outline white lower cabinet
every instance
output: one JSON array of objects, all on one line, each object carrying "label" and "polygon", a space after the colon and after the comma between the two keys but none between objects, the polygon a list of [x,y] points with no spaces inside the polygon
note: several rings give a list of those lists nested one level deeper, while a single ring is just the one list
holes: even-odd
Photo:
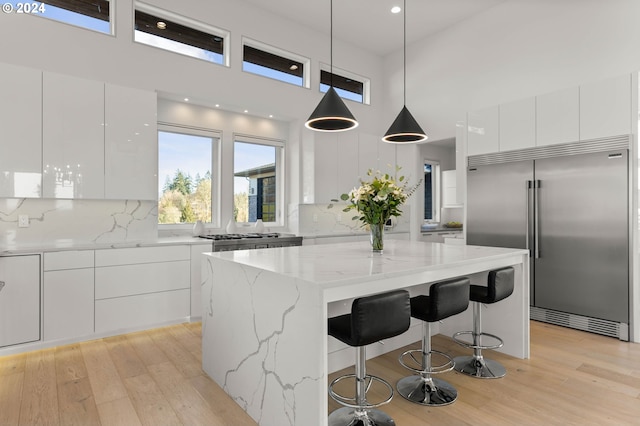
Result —
[{"label": "white lower cabinet", "polygon": [[0,347],[36,341],[40,339],[40,255],[35,255],[0,257]]},{"label": "white lower cabinet", "polygon": [[95,333],[103,333],[120,330],[130,330],[188,319],[190,312],[190,248],[186,246],[169,246],[164,247],[130,248],[102,250],[96,251],[95,286]]},{"label": "white lower cabinet", "polygon": [[43,309],[44,320],[43,340],[48,341],[62,339],[70,339],[90,335],[94,332],[94,250],[71,251],[44,253],[44,284]]},{"label": "white lower cabinet", "polygon": [[210,242],[205,245],[191,245],[191,304],[190,311],[192,319],[202,317],[202,303],[201,299],[202,273],[202,254],[208,252],[212,252],[212,246]]}]

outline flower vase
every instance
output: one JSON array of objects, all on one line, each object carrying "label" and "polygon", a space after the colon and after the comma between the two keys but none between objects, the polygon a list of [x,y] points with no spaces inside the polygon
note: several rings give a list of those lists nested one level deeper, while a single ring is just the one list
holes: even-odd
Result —
[{"label": "flower vase", "polygon": [[375,253],[382,253],[384,244],[384,226],[385,222],[380,222],[382,223],[370,224],[370,231],[372,251]]}]

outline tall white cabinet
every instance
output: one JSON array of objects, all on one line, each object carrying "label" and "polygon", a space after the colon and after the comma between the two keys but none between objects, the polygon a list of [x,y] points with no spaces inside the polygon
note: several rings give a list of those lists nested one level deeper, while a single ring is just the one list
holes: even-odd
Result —
[{"label": "tall white cabinet", "polygon": [[36,341],[40,339],[40,255],[28,255],[26,256],[18,256],[0,257],[0,347]]},{"label": "tall white cabinet", "polygon": [[107,84],[104,91],[105,111],[104,158],[105,170],[105,198],[112,199],[157,200],[157,173],[158,156],[157,135],[157,93]]},{"label": "tall white cabinet", "polygon": [[41,152],[42,138],[42,110],[38,107],[42,101],[42,73],[38,70],[5,64],[0,64],[0,129],[2,129],[0,139],[0,197],[11,197],[24,198],[41,197],[41,176],[42,156]]},{"label": "tall white cabinet", "polygon": [[100,199],[104,198],[104,84],[100,82],[46,72],[43,75],[43,144],[42,148],[43,158],[43,197],[47,198]]}]

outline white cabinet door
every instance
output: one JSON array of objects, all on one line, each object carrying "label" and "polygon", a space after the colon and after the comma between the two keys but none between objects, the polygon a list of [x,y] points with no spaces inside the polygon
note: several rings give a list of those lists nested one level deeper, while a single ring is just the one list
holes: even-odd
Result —
[{"label": "white cabinet door", "polygon": [[339,197],[338,190],[338,138],[336,134],[319,132],[315,135],[314,146],[314,168],[315,172],[314,181],[314,203],[330,203],[330,200]]},{"label": "white cabinet door", "polygon": [[40,255],[35,255],[23,256],[0,257],[0,347],[40,340]]},{"label": "white cabinet door", "polygon": [[579,141],[580,113],[580,96],[578,87],[566,89],[542,95],[536,97],[536,146],[542,146],[574,142]]},{"label": "white cabinet door", "polygon": [[469,156],[499,152],[499,110],[498,106],[493,106],[488,108],[468,113],[467,126],[467,155]]},{"label": "white cabinet door", "polygon": [[49,271],[44,271],[44,329],[43,337],[46,341],[81,337],[91,335],[94,331],[94,268],[76,269]]},{"label": "white cabinet door", "polygon": [[41,108],[42,100],[42,73],[37,70],[0,63],[0,197],[34,198],[41,197],[42,173],[42,112]]},{"label": "white cabinet door", "polygon": [[448,170],[442,172],[442,190],[443,188],[442,199],[443,207],[460,207],[461,203],[457,200],[457,187],[456,183],[457,179],[456,170]]},{"label": "white cabinet door", "polygon": [[105,89],[105,199],[157,200],[158,182],[157,101],[156,93],[152,92],[106,84]]},{"label": "white cabinet door", "polygon": [[585,140],[613,136],[630,134],[632,125],[631,102],[631,76],[627,74],[622,76],[580,86],[580,140]]},{"label": "white cabinet door", "polygon": [[43,79],[43,197],[73,199],[81,198],[92,199],[104,199],[104,83],[45,72]]},{"label": "white cabinet door", "polygon": [[513,102],[499,105],[499,145],[500,151],[509,151],[535,147],[536,139],[536,115],[535,98],[531,97]]}]

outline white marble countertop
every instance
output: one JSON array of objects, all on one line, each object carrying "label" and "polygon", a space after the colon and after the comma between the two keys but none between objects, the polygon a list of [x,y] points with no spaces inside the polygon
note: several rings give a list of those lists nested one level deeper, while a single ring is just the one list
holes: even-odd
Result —
[{"label": "white marble countertop", "polygon": [[155,239],[136,240],[119,242],[106,242],[102,243],[96,242],[81,242],[70,240],[57,240],[42,244],[28,244],[20,245],[0,246],[0,256],[4,256],[58,251],[79,250],[93,250],[119,248],[146,247],[169,245],[211,245],[211,240],[186,235],[177,237],[159,237]]},{"label": "white marble countertop", "polygon": [[386,240],[383,254],[372,254],[369,241],[285,248],[281,249],[261,249],[246,251],[218,252],[209,255],[222,259],[317,284],[324,289],[342,286],[346,284],[393,278],[397,280],[404,276],[413,275],[421,271],[432,271],[445,268],[449,269],[478,262],[485,264],[492,258],[497,259],[525,254],[527,250],[490,247],[471,246],[409,241]]}]

